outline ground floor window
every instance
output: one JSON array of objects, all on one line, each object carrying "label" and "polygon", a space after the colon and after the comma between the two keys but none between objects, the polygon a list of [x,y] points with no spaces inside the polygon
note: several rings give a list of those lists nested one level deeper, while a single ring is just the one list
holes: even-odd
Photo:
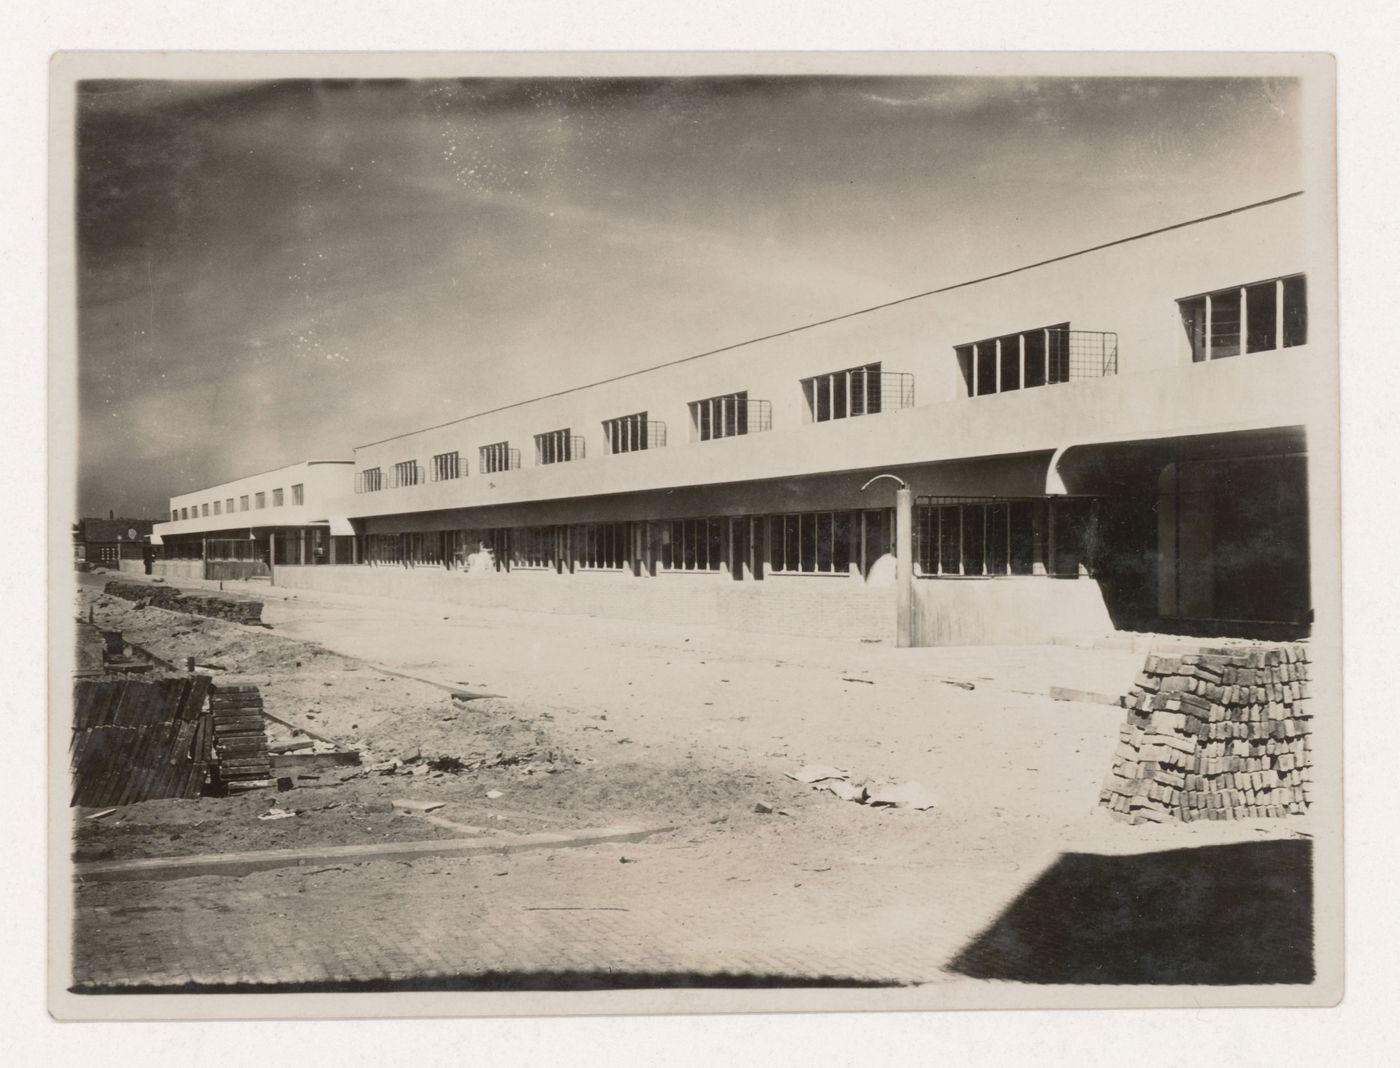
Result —
[{"label": "ground floor window", "polygon": [[595,570],[622,570],[630,564],[632,543],[631,524],[624,522],[610,523],[594,523],[577,525],[572,528],[575,561],[580,568]]},{"label": "ground floor window", "polygon": [[536,526],[532,527],[514,528],[509,532],[509,559],[513,567],[524,569],[557,569],[562,558],[563,528],[552,526]]},{"label": "ground floor window", "polygon": [[660,522],[660,568],[669,571],[720,571],[722,558],[722,520],[718,518],[695,518]]},{"label": "ground floor window", "polygon": [[1069,577],[1093,573],[1097,541],[1097,511],[1095,498],[1062,496],[1031,498],[921,497],[914,511],[915,573],[933,577],[990,577],[1041,574]]},{"label": "ground floor window", "polygon": [[851,554],[851,532],[850,513],[843,512],[807,512],[769,517],[769,569],[776,573],[849,574]]},{"label": "ground floor window", "polygon": [[363,551],[365,563],[373,565],[380,564],[399,564],[403,559],[400,535],[394,534],[370,534],[363,537]]}]

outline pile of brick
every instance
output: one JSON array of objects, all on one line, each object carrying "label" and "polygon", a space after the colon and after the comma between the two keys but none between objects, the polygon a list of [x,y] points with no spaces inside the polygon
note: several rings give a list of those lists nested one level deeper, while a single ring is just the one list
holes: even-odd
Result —
[{"label": "pile of brick", "polygon": [[213,749],[212,778],[217,792],[236,793],[272,785],[271,766],[266,739],[262,700],[257,685],[221,685],[211,688],[209,701],[213,724]]},{"label": "pile of brick", "polygon": [[182,591],[173,587],[152,583],[113,580],[105,583],[104,592],[115,597],[168,610],[227,620],[242,624],[257,625],[261,623],[262,601],[215,592]]},{"label": "pile of brick", "polygon": [[1275,817],[1304,813],[1312,797],[1309,659],[1305,644],[1205,649],[1176,657],[1149,655],[1132,691],[1120,700],[1128,712],[1111,772],[1100,795],[1100,802],[1116,816],[1132,822]]}]

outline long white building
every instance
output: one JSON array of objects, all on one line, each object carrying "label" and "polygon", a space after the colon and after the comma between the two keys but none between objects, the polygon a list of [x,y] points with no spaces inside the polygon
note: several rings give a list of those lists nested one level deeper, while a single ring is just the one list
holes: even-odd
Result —
[{"label": "long white building", "polygon": [[1330,216],[1298,193],[982,278],[354,448],[352,461],[304,465],[305,503],[244,507],[257,493],[292,492],[289,472],[172,497],[171,520],[155,529],[170,560],[200,558],[207,578],[238,541],[283,585],[816,634],[892,638],[914,644],[1039,641],[1126,629],[1277,636],[1307,633],[1317,599],[1314,544],[1335,545],[1336,328]]}]

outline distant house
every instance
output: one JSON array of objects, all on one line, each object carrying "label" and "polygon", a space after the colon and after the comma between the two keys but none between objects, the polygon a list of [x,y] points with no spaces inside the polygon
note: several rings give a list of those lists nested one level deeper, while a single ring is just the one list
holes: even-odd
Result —
[{"label": "distant house", "polygon": [[116,517],[110,514],[108,518],[82,518],[73,526],[74,560],[117,567],[119,560],[143,560],[150,554],[152,527],[158,520]]}]

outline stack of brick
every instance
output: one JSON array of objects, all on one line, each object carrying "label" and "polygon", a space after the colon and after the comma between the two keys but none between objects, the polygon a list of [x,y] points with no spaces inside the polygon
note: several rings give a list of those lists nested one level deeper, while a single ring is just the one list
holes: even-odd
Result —
[{"label": "stack of brick", "polygon": [[1293,644],[1206,649],[1177,657],[1149,655],[1132,691],[1119,700],[1129,711],[1099,803],[1129,822],[1276,817],[1304,813],[1312,798],[1310,677],[1307,646]]},{"label": "stack of brick", "polygon": [[271,766],[267,745],[262,701],[257,685],[220,685],[210,690],[210,706],[213,722],[213,753],[212,778],[217,789],[231,794],[272,785]]},{"label": "stack of brick", "polygon": [[106,583],[104,592],[112,596],[168,610],[227,620],[244,624],[256,625],[261,623],[262,601],[215,592],[200,592],[184,591],[160,584],[114,580]]}]

